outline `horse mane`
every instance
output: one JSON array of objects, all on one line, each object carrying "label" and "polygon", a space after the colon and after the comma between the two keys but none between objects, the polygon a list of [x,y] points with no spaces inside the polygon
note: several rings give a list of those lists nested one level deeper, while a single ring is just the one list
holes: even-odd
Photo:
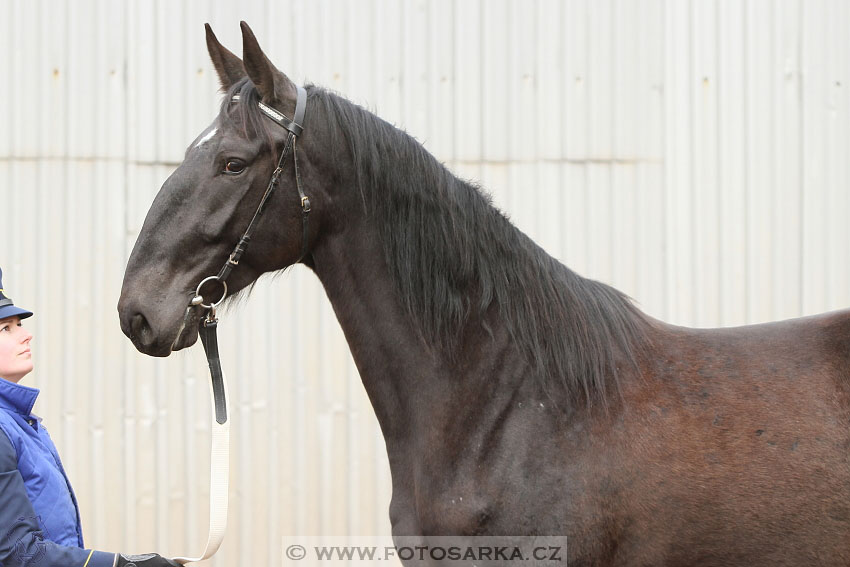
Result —
[{"label": "horse mane", "polygon": [[[556,405],[566,412],[580,403],[607,405],[606,394],[611,380],[618,390],[622,363],[635,365],[646,341],[646,318],[624,294],[604,284],[580,276],[550,256],[505,217],[481,188],[454,175],[411,136],[350,101],[320,87],[308,86],[307,129],[312,120],[328,121],[328,129],[338,137],[330,141],[333,151],[349,151],[355,164],[358,187],[366,213],[379,229],[385,258],[398,295],[426,343],[453,361],[470,321],[477,320],[490,333],[487,323],[496,314]],[[244,124],[260,125],[265,123],[255,104],[241,105]],[[251,99],[251,83],[240,90]]]}]

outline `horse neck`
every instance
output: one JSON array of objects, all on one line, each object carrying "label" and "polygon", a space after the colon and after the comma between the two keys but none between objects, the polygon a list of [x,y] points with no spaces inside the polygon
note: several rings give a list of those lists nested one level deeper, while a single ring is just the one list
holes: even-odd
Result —
[{"label": "horse neck", "polygon": [[[468,329],[458,346],[465,355],[457,361],[446,358],[440,349],[427,343],[409,315],[394,286],[377,232],[365,226],[327,239],[312,252],[314,270],[324,287],[345,335],[362,380],[384,434],[392,458],[392,443],[406,444],[411,436],[440,422],[440,416],[435,413],[448,411],[457,401],[469,405],[469,400],[488,394],[480,392],[481,376],[492,371],[492,366],[505,357],[504,350],[513,348],[507,332],[494,323],[485,332],[480,320],[474,317],[468,322]],[[511,376],[523,375],[515,369]]]},{"label": "horse neck", "polygon": [[[316,152],[317,170],[339,179],[356,179],[361,193],[341,192],[328,202],[322,234],[313,251],[314,268],[327,290],[386,436],[396,422],[411,423],[428,404],[417,403],[432,396],[444,408],[446,398],[463,394],[499,396],[518,387],[532,388],[524,383],[534,375],[565,411],[577,400],[604,401],[607,381],[617,381],[618,371],[634,361],[633,345],[640,341],[642,318],[626,298],[611,288],[582,278],[551,258],[515,227],[473,186],[457,179],[408,135],[331,96],[318,99],[343,127],[354,130],[346,135],[330,135],[321,147],[334,147],[335,140],[348,140],[348,151]],[[433,416],[422,415],[423,424]],[[463,354],[453,361],[452,352]],[[493,367],[494,360],[506,361]]]}]

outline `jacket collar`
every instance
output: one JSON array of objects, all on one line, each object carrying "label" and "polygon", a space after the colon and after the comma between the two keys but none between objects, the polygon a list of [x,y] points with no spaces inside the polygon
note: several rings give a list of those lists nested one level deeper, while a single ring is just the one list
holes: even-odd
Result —
[{"label": "jacket collar", "polygon": [[26,416],[30,415],[36,400],[40,392],[39,389],[29,387],[14,383],[4,379],[0,378],[0,408],[4,408]]}]

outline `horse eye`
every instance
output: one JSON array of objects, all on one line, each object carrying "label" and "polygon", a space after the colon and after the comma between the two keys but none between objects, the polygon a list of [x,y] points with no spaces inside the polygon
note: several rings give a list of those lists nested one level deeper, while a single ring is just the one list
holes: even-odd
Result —
[{"label": "horse eye", "polygon": [[224,172],[230,174],[238,174],[242,172],[245,168],[245,164],[240,160],[232,159],[228,159],[225,166]]}]

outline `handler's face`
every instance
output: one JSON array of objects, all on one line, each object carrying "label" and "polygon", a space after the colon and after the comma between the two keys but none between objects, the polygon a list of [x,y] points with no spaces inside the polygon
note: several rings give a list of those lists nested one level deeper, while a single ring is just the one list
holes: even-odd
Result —
[{"label": "handler's face", "polygon": [[12,382],[17,383],[27,374],[32,371],[33,365],[30,348],[30,343],[32,336],[23,326],[19,317],[15,316],[0,320],[0,377]]}]

